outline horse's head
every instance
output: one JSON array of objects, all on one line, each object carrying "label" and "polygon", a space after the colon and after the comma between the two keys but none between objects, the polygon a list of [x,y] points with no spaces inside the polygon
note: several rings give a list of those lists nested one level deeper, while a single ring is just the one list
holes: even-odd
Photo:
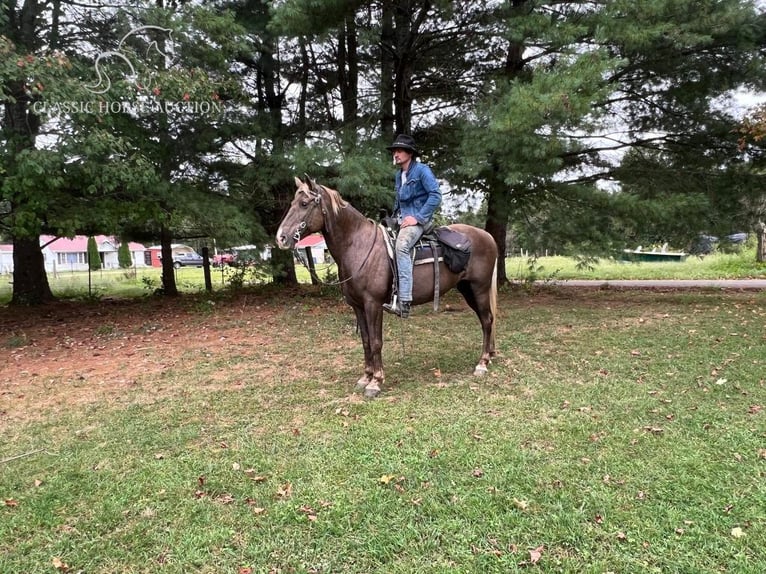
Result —
[{"label": "horse's head", "polygon": [[277,246],[282,249],[294,248],[295,244],[303,237],[321,230],[324,224],[325,210],[322,203],[323,188],[307,176],[304,181],[295,176],[295,181],[297,189],[288,211],[280,223],[276,236]]}]

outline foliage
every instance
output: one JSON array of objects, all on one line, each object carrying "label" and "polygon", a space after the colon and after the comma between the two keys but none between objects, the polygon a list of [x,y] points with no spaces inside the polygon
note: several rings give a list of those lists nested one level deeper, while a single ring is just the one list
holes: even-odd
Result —
[{"label": "foliage", "polygon": [[102,265],[97,243],[94,237],[90,236],[87,241],[87,250],[88,266],[91,271],[97,270],[101,269]]},{"label": "foliage", "polygon": [[121,269],[128,269],[133,266],[133,262],[129,242],[123,240],[120,243],[118,249],[118,264]]},{"label": "foliage", "polygon": [[[764,88],[762,8],[750,1],[653,0],[649,2],[460,2],[409,1],[371,2],[238,0],[225,5],[175,4],[85,8],[65,0],[53,4],[6,2],[0,32],[0,82],[2,89],[0,152],[0,232],[12,238],[33,237],[44,231],[63,235],[106,233],[169,245],[173,238],[214,239],[219,246],[269,240],[292,193],[292,175],[305,172],[338,189],[370,218],[391,204],[391,170],[384,148],[395,132],[411,132],[451,193],[485,196],[481,218],[503,251],[508,233],[535,248],[600,256],[629,242],[689,240],[698,233],[746,230],[754,224],[760,200],[758,113],[742,124],[728,112],[733,92]],[[281,255],[272,273],[290,281],[296,276],[290,256]],[[165,273],[165,292],[174,294],[173,274]],[[749,136],[747,151],[737,144]]]}]

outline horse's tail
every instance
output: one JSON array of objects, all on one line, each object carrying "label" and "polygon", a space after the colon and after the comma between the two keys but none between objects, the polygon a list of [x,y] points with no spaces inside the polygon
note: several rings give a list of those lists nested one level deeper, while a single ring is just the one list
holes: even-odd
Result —
[{"label": "horse's tail", "polygon": [[492,316],[492,324],[490,337],[491,351],[491,355],[495,355],[496,351],[495,344],[495,329],[497,322],[497,296],[498,288],[497,284],[498,270],[498,259],[496,256],[494,264],[494,269],[490,289],[490,309]]}]

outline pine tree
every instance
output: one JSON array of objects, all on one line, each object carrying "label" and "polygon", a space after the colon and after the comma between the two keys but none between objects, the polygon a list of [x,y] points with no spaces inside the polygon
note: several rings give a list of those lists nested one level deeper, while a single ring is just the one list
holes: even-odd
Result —
[{"label": "pine tree", "polygon": [[121,269],[128,269],[133,266],[132,255],[131,256],[130,246],[128,241],[122,241],[118,248],[118,264]]},{"label": "pine tree", "polygon": [[97,243],[94,237],[90,236],[87,241],[87,245],[88,265],[90,270],[93,271],[100,270],[102,267],[100,255]]}]

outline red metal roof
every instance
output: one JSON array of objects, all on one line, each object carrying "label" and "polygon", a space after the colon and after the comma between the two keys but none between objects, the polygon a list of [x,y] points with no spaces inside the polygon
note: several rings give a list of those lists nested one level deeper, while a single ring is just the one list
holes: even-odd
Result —
[{"label": "red metal roof", "polygon": [[314,247],[322,243],[322,247],[326,245],[323,237],[321,234],[312,234],[302,239],[296,243],[296,248]]},{"label": "red metal roof", "polygon": [[[54,235],[40,235],[40,244],[47,246],[52,252],[71,252],[75,253],[82,252],[87,252],[88,237],[79,235],[72,238],[61,238],[55,239]],[[112,237],[103,235],[95,235],[96,242],[99,247],[106,242],[111,243],[116,250],[119,245],[119,241]],[[145,250],[145,246],[135,242],[129,242],[130,251],[141,251]]]}]

